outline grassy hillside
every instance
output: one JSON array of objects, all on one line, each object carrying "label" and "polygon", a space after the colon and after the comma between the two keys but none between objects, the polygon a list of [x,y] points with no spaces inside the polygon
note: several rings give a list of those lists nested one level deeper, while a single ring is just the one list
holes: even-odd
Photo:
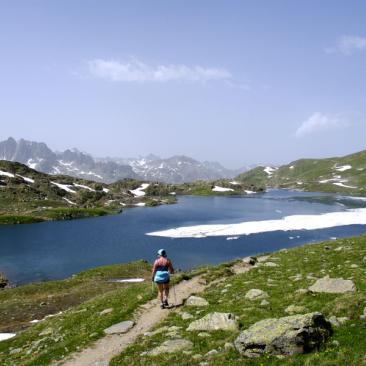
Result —
[{"label": "grassy hillside", "polygon": [[[206,299],[210,305],[203,307],[183,306],[179,312],[171,313],[166,321],[158,325],[157,330],[165,326],[166,331],[153,333],[139,338],[136,343],[111,362],[110,366],[135,365],[245,365],[257,366],[268,365],[326,366],[335,365],[365,365],[366,338],[364,336],[365,320],[359,319],[366,309],[366,284],[365,280],[366,260],[366,236],[341,240],[305,246],[272,254],[250,272],[234,275],[229,269],[229,265],[214,267],[207,271],[206,276],[208,287],[206,291],[199,295]],[[324,346],[317,351],[287,358],[280,358],[266,355],[252,359],[241,356],[233,346],[233,342],[240,332],[260,320],[289,316],[287,308],[295,304],[295,313],[303,314],[316,311],[322,312],[326,317],[334,316],[348,319],[338,327],[333,327],[334,333]],[[203,332],[186,330],[190,323],[212,312],[232,313],[239,318],[240,331],[215,331]],[[336,278],[352,279],[357,288],[358,292],[339,294],[313,293],[305,290],[318,279],[327,275]],[[189,340],[194,344],[192,350],[185,352],[163,353],[158,356],[149,356],[148,352],[170,338],[173,331],[173,338]],[[261,300],[249,300],[244,295],[251,289],[261,289],[268,294],[267,302],[261,304]],[[182,319],[181,313],[192,315],[190,319]],[[273,263],[270,267],[264,263]]]},{"label": "grassy hillside", "polygon": [[[49,175],[35,171],[23,164],[5,161],[0,161],[0,224],[37,222],[47,220],[61,220],[85,217],[98,216],[120,212],[125,207],[132,207],[138,204],[142,205],[153,206],[158,204],[175,202],[175,198],[165,189],[150,191],[144,196],[137,197],[129,191],[139,188],[143,182],[130,179],[123,180],[109,185],[67,176]],[[161,187],[157,182],[156,186]]]},{"label": "grassy hillside", "polygon": [[263,187],[269,187],[299,189],[303,190],[329,192],[353,195],[366,195],[366,151],[362,151],[348,156],[325,159],[301,159],[282,166],[266,173],[265,171],[266,167],[258,167],[252,170],[239,175],[236,179],[245,184],[255,183]]}]

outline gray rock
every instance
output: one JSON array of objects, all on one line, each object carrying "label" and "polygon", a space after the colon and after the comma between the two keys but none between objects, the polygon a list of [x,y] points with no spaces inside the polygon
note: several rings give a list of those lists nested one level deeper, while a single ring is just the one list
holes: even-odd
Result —
[{"label": "gray rock", "polygon": [[106,334],[114,334],[125,333],[129,331],[134,325],[135,324],[134,321],[122,321],[122,322],[115,324],[110,327],[105,329],[104,332]]},{"label": "gray rock", "polygon": [[350,280],[345,280],[341,278],[331,278],[328,276],[317,280],[313,285],[309,287],[309,290],[313,292],[324,293],[340,293],[353,292],[357,291],[354,283]]},{"label": "gray rock", "polygon": [[224,349],[228,351],[229,350],[235,349],[234,345],[232,344],[234,343],[226,342],[224,345]]},{"label": "gray rock", "polygon": [[205,338],[212,336],[208,333],[206,332],[200,332],[199,334],[198,332],[198,337]]},{"label": "gray rock", "polygon": [[200,354],[196,354],[192,356],[192,359],[196,361],[200,360],[200,358],[201,360],[203,356]]},{"label": "gray rock", "polygon": [[219,353],[218,352],[216,349],[213,349],[211,350],[205,354],[205,357],[211,357]]},{"label": "gray rock", "polygon": [[205,331],[226,330],[230,330],[234,331],[238,329],[238,325],[237,321],[232,313],[223,313],[216,312],[208,314],[202,318],[191,323],[187,329],[187,331]]},{"label": "gray rock", "polygon": [[265,292],[259,289],[251,289],[246,293],[245,298],[251,300],[256,300],[268,298],[268,294]]},{"label": "gray rock", "polygon": [[173,353],[180,352],[184,350],[189,350],[193,348],[193,344],[191,341],[183,339],[175,339],[173,340],[168,340],[164,342],[159,346],[147,352],[147,355],[152,356],[157,356],[164,353]]},{"label": "gray rock", "polygon": [[271,304],[266,300],[265,299],[261,301],[260,306],[267,306]]},{"label": "gray rock", "polygon": [[192,319],[193,317],[194,316],[189,313],[187,312],[182,312],[181,315],[181,317],[183,320]]},{"label": "gray rock", "polygon": [[185,305],[190,306],[195,306],[200,307],[207,306],[210,304],[204,298],[195,296],[190,296],[186,301]]},{"label": "gray rock", "polygon": [[296,289],[295,293],[300,294],[306,294],[310,292],[308,289],[305,289],[301,288],[297,290]]},{"label": "gray rock", "polygon": [[246,257],[242,259],[242,263],[243,262],[246,264],[251,265],[255,265],[257,262],[258,261],[256,257],[250,256],[248,257]]},{"label": "gray rock", "polygon": [[248,329],[241,333],[234,343],[237,350],[243,355],[247,357],[257,357],[265,353],[288,356],[313,350],[318,348],[332,333],[331,325],[321,313],[316,312],[303,315],[294,315],[277,319],[267,319],[257,322]]}]

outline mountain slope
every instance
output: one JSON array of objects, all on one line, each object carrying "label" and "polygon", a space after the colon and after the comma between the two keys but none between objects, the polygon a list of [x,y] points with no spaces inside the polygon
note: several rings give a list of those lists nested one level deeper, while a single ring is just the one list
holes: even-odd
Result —
[{"label": "mountain slope", "polygon": [[69,219],[78,217],[95,216],[118,212],[124,207],[139,205],[156,205],[162,203],[168,203],[176,201],[173,196],[167,196],[168,192],[164,185],[156,184],[156,190],[145,192],[149,185],[133,179],[121,180],[112,184],[104,184],[93,181],[61,175],[50,175],[36,171],[23,164],[6,161],[0,161],[0,223],[12,223],[61,219]]},{"label": "mountain slope", "polygon": [[366,195],[366,151],[362,151],[357,153],[348,155],[343,157],[338,157],[323,159],[301,159],[276,168],[268,167],[259,167],[239,175],[236,179],[243,183],[249,184],[255,182],[263,187],[269,187],[299,189],[310,191],[320,191],[337,193]]}]

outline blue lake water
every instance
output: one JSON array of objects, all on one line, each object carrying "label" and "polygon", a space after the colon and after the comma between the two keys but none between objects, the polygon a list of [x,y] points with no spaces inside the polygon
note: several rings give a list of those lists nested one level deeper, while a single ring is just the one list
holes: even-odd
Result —
[{"label": "blue lake water", "polygon": [[309,231],[284,232],[280,231],[242,236],[235,240],[229,240],[225,237],[187,238],[176,239],[147,236],[146,233],[182,226],[279,219],[285,216],[297,214],[318,214],[345,210],[351,208],[366,207],[366,202],[350,199],[335,195],[278,190],[273,190],[263,194],[239,197],[180,197],[178,204],[147,208],[128,209],[119,215],[69,221],[49,222],[25,225],[0,226],[0,271],[5,272],[12,282],[20,284],[29,282],[63,278],[92,267],[141,259],[152,261],[158,248],[165,248],[177,268],[186,269],[205,264],[214,264],[240,257],[296,246],[305,243],[356,235],[366,232],[366,225],[356,225]]}]

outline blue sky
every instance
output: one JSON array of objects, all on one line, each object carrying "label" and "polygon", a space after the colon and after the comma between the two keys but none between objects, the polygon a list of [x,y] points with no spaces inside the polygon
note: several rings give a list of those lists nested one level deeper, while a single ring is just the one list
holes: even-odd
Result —
[{"label": "blue sky", "polygon": [[302,157],[321,157],[345,154],[365,149],[366,119],[366,2],[362,1],[186,1],[95,1],[91,0],[27,1],[8,0],[0,3],[0,140],[10,136],[46,142],[52,148],[58,150],[75,147],[98,156],[134,156],[152,153],[165,157],[177,154],[185,154],[201,160],[217,160],[230,168],[255,163],[283,163]]}]

